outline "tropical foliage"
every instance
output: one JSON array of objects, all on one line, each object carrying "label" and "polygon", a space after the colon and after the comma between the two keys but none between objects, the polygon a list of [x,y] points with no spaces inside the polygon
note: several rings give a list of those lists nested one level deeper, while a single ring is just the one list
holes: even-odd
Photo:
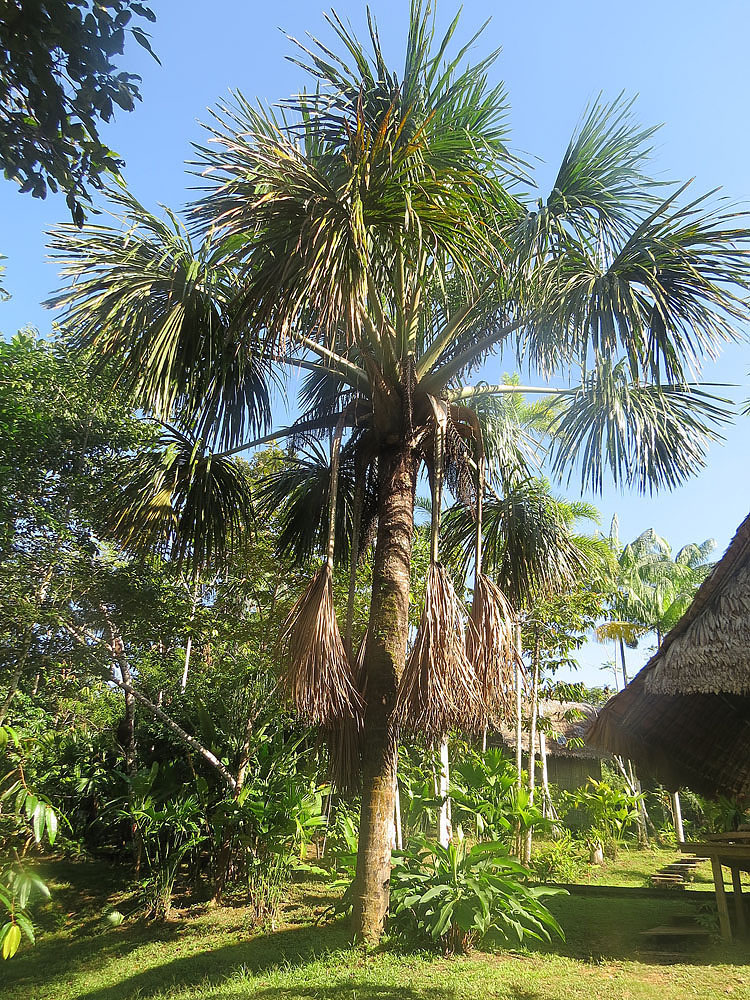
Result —
[{"label": "tropical foliage", "polygon": [[[20,598],[26,608],[9,698],[49,651],[100,686],[102,702],[123,708],[118,737],[126,783],[168,742],[181,747],[172,778],[227,817],[211,864],[216,892],[258,857],[251,838],[274,835],[246,817],[244,793],[264,746],[300,746],[300,771],[319,754],[306,726],[322,730],[338,789],[362,792],[353,930],[364,942],[378,941],[387,915],[401,725],[441,745],[435,794],[440,812],[447,803],[446,739],[450,727],[481,730],[520,693],[524,648],[531,680],[529,795],[525,803],[516,785],[517,813],[533,805],[535,720],[543,669],[567,656],[596,614],[606,559],[577,529],[592,509],[556,498],[534,462],[543,457],[552,475],[601,490],[605,477],[643,492],[677,485],[700,468],[730,415],[729,404],[693,379],[746,319],[747,231],[739,214],[649,176],[653,129],[640,126],[627,100],[593,102],[565,151],[550,192],[536,191],[528,166],[511,151],[505,90],[493,80],[496,51],[472,65],[468,45],[457,45],[458,16],[440,36],[428,3],[412,0],[403,67],[391,69],[372,17],[365,39],[330,14],[331,44],[313,38],[294,55],[311,86],[272,111],[237,94],[216,109],[195,159],[203,190],[185,218],[155,215],[122,188],[110,195],[115,221],[61,226],[51,240],[64,280],[51,302],[93,377],[120,392],[127,426],[155,428],[118,450],[117,480],[105,503],[62,507],[66,528]],[[449,847],[440,864],[454,882],[479,863],[500,900],[462,930],[471,937],[495,925],[512,930],[516,895],[486,861]],[[273,398],[297,369],[304,372],[295,420],[275,427]],[[430,528],[421,542],[414,528],[417,485],[424,472],[430,487]],[[295,453],[289,462],[277,451],[244,461],[249,448],[285,440]],[[501,374],[520,360],[530,369],[531,386]],[[277,675],[298,720],[289,718],[278,699]],[[466,568],[473,568],[472,608],[464,607]],[[526,927],[549,927],[538,913]],[[449,492],[457,509],[443,518]]]},{"label": "tropical foliage", "polygon": [[469,848],[463,839],[444,847],[438,843],[422,842],[410,853],[396,855],[392,878],[392,925],[397,932],[420,933],[447,952],[466,951],[492,934],[502,944],[519,945],[531,938],[549,940],[551,934],[563,935],[562,930],[541,900],[562,890],[527,887],[522,880],[529,873],[508,855],[507,848],[498,843],[485,843]]},{"label": "tropical foliage", "polygon": [[149,37],[142,25],[157,19],[148,6],[128,0],[111,0],[105,5],[82,0],[47,0],[33,5],[6,4],[0,12],[0,166],[7,178],[17,181],[22,191],[44,199],[48,192],[63,192],[76,225],[84,220],[83,204],[89,200],[88,186],[101,187],[103,173],[117,174],[123,162],[101,140],[98,133],[99,121],[110,122],[116,108],[131,112],[140,97],[138,75],[118,70],[116,63],[128,36],[151,52]]}]

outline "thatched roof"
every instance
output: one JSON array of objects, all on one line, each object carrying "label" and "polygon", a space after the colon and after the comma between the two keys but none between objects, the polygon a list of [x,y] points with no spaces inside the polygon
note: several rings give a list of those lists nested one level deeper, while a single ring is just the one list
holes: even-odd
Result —
[{"label": "thatched roof", "polygon": [[[587,744],[584,740],[585,733],[597,717],[597,709],[591,704],[567,701],[545,700],[540,703],[540,713],[550,726],[545,727],[547,737],[546,746],[548,755],[559,757],[598,759],[605,755],[593,746]],[[500,743],[509,748],[515,748],[515,730],[512,722],[500,726],[497,733]],[[528,733],[524,733],[524,749],[528,748]]]},{"label": "thatched roof", "polygon": [[689,786],[707,794],[750,795],[750,515],[741,525],[726,552],[699,589],[690,607],[664,640],[661,647],[627,687],[607,703],[585,736],[589,744],[633,759],[670,787]]},{"label": "thatched roof", "polygon": [[736,694],[750,694],[750,515],[740,526],[727,551],[701,586],[687,611],[666,637],[660,649],[647,665],[646,689],[652,693],[677,694],[730,692]]}]

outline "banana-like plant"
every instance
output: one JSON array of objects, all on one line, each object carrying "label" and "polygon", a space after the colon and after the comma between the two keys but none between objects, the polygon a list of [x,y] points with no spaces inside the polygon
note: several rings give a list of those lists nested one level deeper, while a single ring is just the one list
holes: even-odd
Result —
[{"label": "banana-like plant", "polygon": [[[372,485],[377,524],[370,617],[363,667],[367,695],[363,723],[361,835],[353,913],[356,935],[372,943],[379,938],[388,906],[389,848],[398,737],[396,694],[406,661],[412,533],[416,485],[421,466],[433,470],[436,403],[445,416],[445,483],[462,502],[474,505],[480,441],[476,416],[485,400],[536,394],[548,403],[558,473],[577,469],[583,483],[599,487],[606,473],[641,490],[676,485],[699,468],[728,415],[724,403],[690,381],[704,357],[716,354],[746,316],[748,230],[735,213],[651,180],[647,170],[653,129],[639,127],[627,101],[594,102],[568,147],[550,193],[530,200],[519,192],[534,182],[508,147],[507,100],[501,85],[490,82],[496,52],[474,65],[466,58],[470,45],[454,47],[458,18],[438,37],[427,0],[412,0],[403,68],[390,69],[373,20],[366,41],[332,13],[333,46],[315,40],[297,47],[297,60],[312,81],[312,89],[285,102],[277,114],[238,95],[217,110],[195,166],[205,187],[184,228],[172,216],[165,222],[122,193],[114,200],[123,224],[61,227],[51,245],[61,262],[65,285],[53,299],[65,325],[133,387],[144,410],[190,431],[201,455],[240,475],[234,455],[265,440],[328,438],[342,419],[358,475]],[[232,536],[213,530],[227,491],[205,487],[205,506],[187,504],[179,524],[184,553],[203,563],[217,560]],[[271,428],[272,379],[300,369],[307,374],[299,416],[287,428]],[[470,384],[471,374],[504,354],[523,358],[541,378],[530,386],[499,381]],[[148,505],[125,505],[134,526]]]}]

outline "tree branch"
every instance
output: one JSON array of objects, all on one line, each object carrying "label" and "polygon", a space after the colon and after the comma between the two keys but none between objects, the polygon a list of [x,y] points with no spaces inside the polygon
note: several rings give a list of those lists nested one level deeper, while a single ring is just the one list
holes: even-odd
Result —
[{"label": "tree branch", "polygon": [[[235,778],[221,760],[168,716],[162,709],[133,687],[111,674],[111,681],[119,688],[136,699],[185,744],[205,759],[219,774],[230,789],[234,790],[237,783]],[[60,624],[84,649],[97,666],[101,666],[93,655],[87,638],[106,647],[111,656],[114,652],[102,640],[95,636],[80,632],[62,619]]]},{"label": "tree branch", "polygon": [[467,386],[448,392],[445,398],[452,403],[488,395],[498,395],[510,393],[560,395],[569,392],[570,390],[551,387],[540,387],[510,384]]}]

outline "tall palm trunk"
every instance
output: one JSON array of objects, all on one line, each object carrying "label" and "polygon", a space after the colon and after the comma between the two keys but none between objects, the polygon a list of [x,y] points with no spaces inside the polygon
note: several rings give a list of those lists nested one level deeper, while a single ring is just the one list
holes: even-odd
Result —
[{"label": "tall palm trunk", "polygon": [[627,673],[624,640],[620,636],[619,642],[623,683],[626,688],[629,682]]},{"label": "tall palm trunk", "polygon": [[379,456],[379,492],[378,529],[373,570],[373,587],[365,659],[367,702],[364,724],[362,768],[362,804],[353,913],[353,926],[356,940],[375,945],[381,936],[388,908],[389,896],[391,841],[395,803],[395,779],[397,764],[397,726],[394,713],[398,683],[405,665],[408,630],[409,593],[416,469],[413,455],[406,445]]},{"label": "tall palm trunk", "polygon": [[516,787],[520,791],[522,784],[522,756],[523,752],[522,743],[523,734],[522,721],[522,684],[521,669],[522,641],[521,624],[516,623],[516,648],[518,653],[515,663],[515,744],[516,770]]}]

